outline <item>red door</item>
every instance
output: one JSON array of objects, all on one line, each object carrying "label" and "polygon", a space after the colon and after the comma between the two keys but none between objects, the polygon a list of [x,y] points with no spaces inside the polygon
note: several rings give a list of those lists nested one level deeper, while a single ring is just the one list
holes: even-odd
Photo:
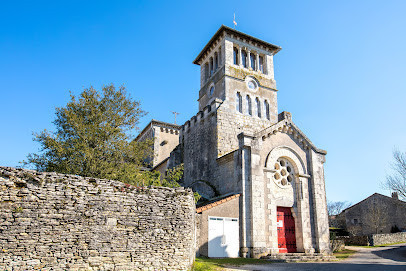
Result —
[{"label": "red door", "polygon": [[296,252],[296,246],[295,227],[294,218],[292,215],[291,208],[283,207],[277,207],[277,220],[278,242],[279,253],[292,253]]}]

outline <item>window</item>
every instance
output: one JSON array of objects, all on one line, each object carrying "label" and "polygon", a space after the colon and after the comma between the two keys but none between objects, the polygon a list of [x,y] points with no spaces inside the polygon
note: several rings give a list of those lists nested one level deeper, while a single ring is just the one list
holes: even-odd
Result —
[{"label": "window", "polygon": [[264,105],[265,107],[266,119],[270,120],[270,112],[269,105],[268,101],[265,100]]},{"label": "window", "polygon": [[293,165],[286,159],[284,158],[279,158],[276,162],[274,166],[275,173],[274,174],[274,181],[278,186],[287,187],[285,186],[290,186],[294,179],[295,174]]},{"label": "window", "polygon": [[256,98],[256,103],[257,111],[257,115],[260,119],[261,117],[261,106],[260,102],[258,98]]},{"label": "window", "polygon": [[247,111],[248,115],[252,116],[252,110],[251,99],[249,95],[246,96],[247,107]]},{"label": "window", "polygon": [[242,113],[242,98],[240,93],[238,92],[237,91],[236,98],[236,108],[238,112]]},{"label": "window", "polygon": [[216,71],[218,68],[218,56],[217,51],[214,56],[214,70]]},{"label": "window", "polygon": [[256,81],[249,77],[248,76],[246,80],[248,88],[253,91],[256,91],[258,87],[257,83],[256,82]]},{"label": "window", "polygon": [[246,51],[242,50],[241,52],[242,56],[242,63],[243,67],[247,68],[247,55]]},{"label": "window", "polygon": [[263,73],[264,73],[263,64],[263,56],[259,56],[259,71]]},{"label": "window", "polygon": [[209,62],[210,66],[210,76],[212,76],[214,71],[213,69],[214,69],[213,63],[214,65],[213,60],[213,59],[211,56],[210,60],[210,64]]},{"label": "window", "polygon": [[250,56],[251,68],[254,70],[256,70],[256,55],[255,55],[251,53]]},{"label": "window", "polygon": [[218,65],[220,68],[222,59],[221,56],[221,47],[219,48],[218,57]]},{"label": "window", "polygon": [[211,97],[213,95],[214,89],[214,85],[210,87],[210,91],[209,92]]},{"label": "window", "polygon": [[205,79],[206,81],[209,77],[209,65],[207,62],[204,67],[204,71]]},{"label": "window", "polygon": [[233,53],[234,65],[239,65],[238,56],[238,48],[234,47],[233,49]]}]

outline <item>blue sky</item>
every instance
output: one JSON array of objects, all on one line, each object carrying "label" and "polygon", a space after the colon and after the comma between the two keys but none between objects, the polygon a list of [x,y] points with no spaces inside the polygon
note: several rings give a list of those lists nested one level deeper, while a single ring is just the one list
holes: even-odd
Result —
[{"label": "blue sky", "polygon": [[0,10],[0,63],[1,101],[0,166],[15,166],[31,152],[36,152],[40,146],[32,140],[32,133],[51,128],[56,106],[64,106],[69,99],[69,90],[77,94],[91,85],[97,88],[109,83],[126,86],[133,98],[140,100],[144,109],[150,113],[139,123],[142,129],[152,118],[169,122],[173,121],[172,111],[180,112],[177,123],[183,123],[198,112],[197,102],[200,76],[198,66],[191,63],[222,23],[231,27],[234,11],[238,24],[236,29],[284,48],[275,57],[275,76],[278,88],[279,111],[290,111],[294,121],[317,146],[328,151],[325,172],[328,200],[346,200],[354,203],[376,192],[389,194],[379,186],[389,171],[394,146],[406,152],[406,85],[404,80],[406,73],[406,1],[154,1],[3,1]]}]

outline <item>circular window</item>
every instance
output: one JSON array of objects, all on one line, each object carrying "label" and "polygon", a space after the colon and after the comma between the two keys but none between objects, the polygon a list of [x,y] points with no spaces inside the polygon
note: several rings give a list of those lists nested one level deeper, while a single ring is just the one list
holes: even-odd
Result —
[{"label": "circular window", "polygon": [[211,97],[213,95],[214,89],[214,85],[210,87],[210,91],[209,92]]},{"label": "circular window", "polygon": [[274,177],[274,181],[278,186],[283,187],[289,187],[294,179],[294,169],[292,165],[287,159],[283,158],[279,158],[275,164],[274,169],[275,170]]},{"label": "circular window", "polygon": [[249,90],[254,91],[256,91],[258,87],[258,82],[257,84],[256,80],[251,77],[247,77],[246,79],[246,83]]}]

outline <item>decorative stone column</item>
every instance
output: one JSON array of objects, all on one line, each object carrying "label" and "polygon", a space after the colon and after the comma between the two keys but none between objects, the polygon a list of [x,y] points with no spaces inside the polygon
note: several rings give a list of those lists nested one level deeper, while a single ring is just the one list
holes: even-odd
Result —
[{"label": "decorative stone column", "polygon": [[250,50],[247,50],[247,63],[246,61],[247,65],[247,68],[250,69],[251,69],[251,61],[250,54],[251,54]]},{"label": "decorative stone column", "polygon": [[241,47],[238,47],[238,62],[239,62],[238,64],[241,68],[242,64],[242,52]]}]

